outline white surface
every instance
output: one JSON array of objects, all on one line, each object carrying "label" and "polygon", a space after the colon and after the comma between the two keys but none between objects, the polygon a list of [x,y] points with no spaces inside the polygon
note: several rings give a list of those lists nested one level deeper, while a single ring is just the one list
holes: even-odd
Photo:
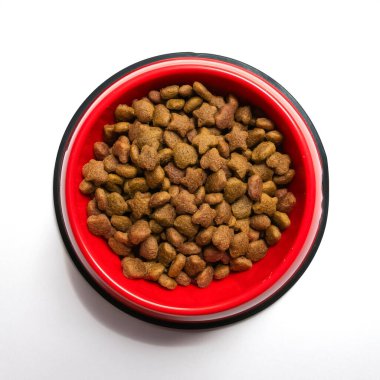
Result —
[{"label": "white surface", "polygon": [[[249,2],[217,3],[205,2],[78,2],[0,2],[1,69],[0,74],[1,133],[0,166],[1,170],[0,267],[0,379],[150,379],[214,379],[379,379],[380,311],[379,302],[380,276],[378,175],[380,59],[376,54],[380,32],[375,1],[347,2]],[[271,307],[254,317],[234,325],[210,331],[193,332],[170,330],[141,322],[120,312],[97,295],[80,276],[68,258],[56,227],[52,198],[52,176],[56,151],[67,124],[81,102],[98,84],[123,67],[150,56],[175,51],[209,52],[234,57],[261,69],[278,81],[296,97],[314,122],[324,143],[329,158],[331,186],[329,220],[322,244],[312,264],[296,286]]]}]

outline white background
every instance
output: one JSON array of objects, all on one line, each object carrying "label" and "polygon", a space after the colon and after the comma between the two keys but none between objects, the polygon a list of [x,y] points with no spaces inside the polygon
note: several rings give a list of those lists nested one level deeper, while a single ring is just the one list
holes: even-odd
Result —
[{"label": "white background", "polygon": [[[379,99],[380,78],[379,41],[380,31],[376,1],[319,1],[314,3],[303,1],[125,1],[58,2],[36,1],[0,1],[0,282],[0,379],[285,379],[380,379],[380,343],[379,154],[380,150]],[[314,261],[299,282],[279,301],[256,316],[234,325],[209,331],[176,331],[144,323],[120,312],[104,300],[84,281],[68,258],[56,225],[52,196],[52,180],[55,157],[62,135],[72,115],[91,91],[115,72],[137,61],[159,54],[179,51],[208,52],[232,57],[252,65],[272,76],[297,98],[317,127],[328,155],[331,181],[329,218],[325,235]]]}]

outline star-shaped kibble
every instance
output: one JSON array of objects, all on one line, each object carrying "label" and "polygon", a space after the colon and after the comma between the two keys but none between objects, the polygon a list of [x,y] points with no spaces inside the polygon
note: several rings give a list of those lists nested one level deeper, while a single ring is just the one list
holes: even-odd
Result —
[{"label": "star-shaped kibble", "polygon": [[213,223],[213,219],[214,219],[216,215],[216,211],[213,209],[207,204],[202,204],[199,209],[200,210],[196,211],[192,217],[192,221],[194,224],[198,224],[205,228],[209,227]]},{"label": "star-shaped kibble", "polygon": [[191,130],[195,128],[193,120],[189,118],[189,117],[185,115],[181,115],[176,113],[172,113],[171,116],[171,121],[170,121],[167,129],[170,130],[174,131],[181,135],[183,137],[185,137],[187,133]]},{"label": "star-shaped kibble", "polygon": [[147,193],[136,192],[135,196],[131,199],[127,201],[128,204],[132,212],[132,214],[136,219],[140,219],[143,215],[150,215],[151,209],[150,211],[149,203],[151,195]]},{"label": "star-shaped kibble", "polygon": [[197,207],[195,203],[195,196],[186,190],[182,189],[179,194],[173,197],[171,202],[172,204],[176,209],[177,214],[193,214],[197,211]]},{"label": "star-shaped kibble", "polygon": [[228,133],[225,137],[229,144],[231,152],[232,151],[233,151],[240,148],[244,150],[247,149],[247,143],[246,143],[248,136],[248,132],[238,126],[233,126],[232,131]]},{"label": "star-shaped kibble", "polygon": [[276,206],[278,202],[278,198],[276,197],[271,197],[265,193],[262,193],[260,201],[253,204],[252,208],[255,214],[266,214],[270,216],[274,214],[276,210]]},{"label": "star-shaped kibble", "polygon": [[202,128],[199,134],[193,138],[192,143],[194,145],[198,147],[198,150],[200,154],[204,154],[207,150],[218,145],[219,141],[219,137],[209,132],[207,128]]},{"label": "star-shaped kibble", "polygon": [[207,103],[203,103],[201,107],[194,111],[193,110],[193,115],[197,118],[198,126],[199,127],[207,126],[211,126],[215,125],[215,115],[217,112],[217,108],[214,106],[210,105]]},{"label": "star-shaped kibble", "polygon": [[187,188],[190,193],[195,193],[196,190],[201,186],[202,186],[205,181],[207,176],[203,169],[199,168],[193,169],[195,168],[187,168],[186,171],[186,176],[181,179],[180,183]]},{"label": "star-shaped kibble", "polygon": [[226,159],[220,156],[219,151],[215,148],[213,148],[203,155],[200,161],[200,164],[203,169],[209,169],[215,172],[222,168],[226,166]]},{"label": "star-shaped kibble", "polygon": [[238,178],[243,179],[245,176],[248,169],[248,162],[247,158],[240,154],[236,153],[232,153],[231,155],[231,159],[228,161],[227,166],[234,172],[235,172]]},{"label": "star-shaped kibble", "polygon": [[108,177],[108,173],[105,170],[103,161],[97,161],[93,159],[92,158],[89,162],[84,165],[82,169],[82,173],[86,181],[91,181],[97,186],[101,185],[102,184],[107,181]]}]

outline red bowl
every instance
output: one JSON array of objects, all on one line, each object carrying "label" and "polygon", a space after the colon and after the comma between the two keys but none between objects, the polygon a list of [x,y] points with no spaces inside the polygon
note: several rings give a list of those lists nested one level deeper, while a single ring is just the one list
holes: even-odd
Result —
[{"label": "red bowl", "polygon": [[[135,64],[117,73],[101,85],[85,100],[72,119],[63,137],[57,157],[54,176],[54,196],[57,219],[63,239],[69,253],[79,270],[96,290],[116,306],[129,313],[148,321],[175,327],[197,328],[214,326],[229,323],[249,316],[267,307],[287,291],[300,277],[311,261],[320,243],[326,223],[328,204],[328,172],[326,155],[318,135],[309,118],[294,98],[282,87],[266,75],[252,67],[232,59],[207,54],[177,53],[152,58]],[[216,93],[226,95],[232,92],[243,102],[261,107],[276,124],[285,137],[284,149],[291,155],[297,175],[289,188],[297,197],[297,204],[290,216],[293,225],[284,232],[280,243],[270,249],[265,258],[253,265],[252,270],[233,274],[221,281],[213,281],[208,288],[201,289],[194,286],[178,287],[173,291],[168,291],[152,283],[142,280],[130,280],[122,275],[119,257],[111,252],[105,241],[91,234],[86,226],[86,206],[88,199],[79,192],[78,187],[82,178],[81,167],[93,157],[93,142],[102,140],[103,124],[113,123],[113,111],[119,103],[131,103],[133,99],[144,96],[152,89],[157,89],[172,84],[191,83],[198,79]]]}]

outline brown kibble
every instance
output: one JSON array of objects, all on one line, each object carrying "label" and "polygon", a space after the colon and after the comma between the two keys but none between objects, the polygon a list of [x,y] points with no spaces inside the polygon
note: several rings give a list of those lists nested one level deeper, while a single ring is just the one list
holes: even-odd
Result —
[{"label": "brown kibble", "polygon": [[129,256],[131,253],[131,248],[123,243],[121,242],[120,242],[113,237],[112,237],[108,239],[108,244],[110,248],[111,248],[113,252],[120,256]]},{"label": "brown kibble", "polygon": [[127,163],[129,159],[130,147],[130,143],[128,137],[124,136],[120,136],[113,146],[112,149],[113,154],[117,157],[121,163]]},{"label": "brown kibble", "polygon": [[283,175],[288,172],[291,162],[290,157],[286,154],[282,154],[278,152],[274,152],[271,156],[267,158],[266,162],[267,166],[273,169],[276,175]]},{"label": "brown kibble", "polygon": [[184,169],[188,167],[189,166],[194,165],[197,161],[198,156],[196,151],[194,147],[188,144],[184,143],[178,143],[173,149],[173,156],[176,166],[180,168],[180,169]]},{"label": "brown kibble", "polygon": [[204,85],[197,81],[193,83],[193,90],[201,97],[212,105],[216,106],[217,108],[221,108],[225,103],[223,97],[219,96],[215,96],[209,91],[207,89]]},{"label": "brown kibble", "polygon": [[137,191],[143,193],[147,192],[149,188],[148,187],[145,178],[138,177],[127,180],[124,184],[124,191],[129,197],[133,197]]},{"label": "brown kibble", "polygon": [[194,125],[193,120],[189,118],[189,117],[185,115],[181,115],[176,113],[172,113],[171,116],[171,120],[167,128],[168,130],[177,132],[181,137],[185,137],[188,132],[195,128]]},{"label": "brown kibble", "polygon": [[238,219],[242,219],[247,218],[249,217],[251,213],[252,203],[247,196],[243,196],[240,198],[231,205],[233,215]]},{"label": "brown kibble", "polygon": [[133,110],[134,108],[135,115],[140,122],[143,123],[147,123],[151,122],[153,118],[154,108],[153,104],[150,102],[148,98],[143,98],[139,100],[134,100],[132,104]]},{"label": "brown kibble", "polygon": [[216,227],[215,226],[211,226],[205,229],[204,229],[198,233],[195,240],[198,246],[203,246],[207,245],[211,243],[212,237],[216,229]]},{"label": "brown kibble", "polygon": [[192,86],[187,84],[186,84],[179,87],[179,95],[184,98],[188,98],[188,97],[192,96],[193,92]]},{"label": "brown kibble", "polygon": [[149,187],[149,188],[154,189],[158,188],[162,183],[165,177],[165,173],[163,168],[162,167],[158,165],[151,171],[145,171],[145,175],[146,183]]},{"label": "brown kibble", "polygon": [[156,221],[153,219],[152,218],[149,222],[149,226],[153,234],[160,234],[162,233],[164,228]]},{"label": "brown kibble", "polygon": [[97,208],[98,206],[99,210],[105,211],[107,207],[108,197],[107,199],[107,194],[105,190],[101,188],[97,188],[95,192],[95,197],[97,204]]},{"label": "brown kibble", "polygon": [[93,234],[97,236],[101,236],[107,239],[111,237],[113,235],[114,231],[109,219],[108,218],[105,214],[101,214],[97,215],[93,215],[89,216],[87,220],[87,224],[89,231]]},{"label": "brown kibble", "polygon": [[216,211],[213,209],[207,204],[202,204],[199,209],[199,210],[194,213],[192,217],[192,222],[196,224],[198,224],[205,228],[209,227],[213,222],[214,219],[216,215]]},{"label": "brown kibble", "polygon": [[277,145],[281,144],[283,140],[283,136],[279,131],[275,130],[268,132],[265,135],[265,136],[267,140],[272,142],[276,145]]},{"label": "brown kibble", "polygon": [[123,270],[123,274],[128,278],[134,279],[138,279],[143,278],[146,274],[146,268],[143,261],[141,259],[137,258],[125,257],[121,262]]},{"label": "brown kibble", "polygon": [[171,185],[170,180],[166,177],[165,176],[162,182],[161,189],[163,191],[168,191]]},{"label": "brown kibble", "polygon": [[122,187],[116,184],[109,181],[107,181],[105,185],[105,189],[110,192],[115,192],[119,194],[122,194]]},{"label": "brown kibble", "polygon": [[217,108],[207,103],[202,103],[202,105],[197,109],[193,111],[193,115],[197,118],[197,125],[199,128],[204,127],[209,127],[215,125],[215,116],[217,112]]},{"label": "brown kibble", "polygon": [[111,154],[112,155],[108,155],[103,161],[104,169],[109,173],[114,172],[116,169],[119,163],[119,161]]},{"label": "brown kibble", "polygon": [[177,285],[176,281],[165,274],[161,274],[161,275],[158,280],[158,283],[163,287],[169,290],[173,290],[175,289]]},{"label": "brown kibble", "polygon": [[230,261],[230,267],[231,271],[239,272],[249,270],[252,266],[252,261],[243,256],[240,256],[242,257],[235,258]]},{"label": "brown kibble", "polygon": [[216,136],[220,138],[218,138],[218,142],[217,149],[220,155],[224,158],[229,158],[230,154],[230,147],[228,143],[225,140],[223,136]]},{"label": "brown kibble", "polygon": [[287,214],[279,211],[277,211],[273,214],[272,219],[275,225],[276,225],[281,229],[279,230],[284,230],[288,228],[290,226],[291,222]]},{"label": "brown kibble", "polygon": [[262,193],[260,201],[253,204],[252,208],[255,214],[266,214],[270,216],[272,216],[276,210],[276,207],[278,200],[276,197],[271,197],[264,193]]},{"label": "brown kibble", "polygon": [[115,240],[130,247],[131,246],[128,235],[126,232],[116,231],[113,237]]},{"label": "brown kibble", "polygon": [[254,216],[250,218],[250,226],[254,229],[260,231],[264,231],[271,225],[271,221],[269,217],[268,216],[264,214],[259,214],[261,215],[254,215]]},{"label": "brown kibble", "polygon": [[103,128],[103,133],[104,139],[107,144],[112,144],[115,140],[117,137],[117,136],[114,132],[114,125],[105,124]]},{"label": "brown kibble", "polygon": [[115,119],[117,122],[128,122],[133,120],[135,116],[133,108],[125,104],[119,104],[116,108],[116,109],[114,113]]},{"label": "brown kibble", "polygon": [[254,262],[256,262],[260,260],[266,255],[268,248],[264,240],[259,240],[251,242],[250,241],[248,248],[247,258]]},{"label": "brown kibble", "polygon": [[115,135],[120,134],[124,134],[128,132],[129,131],[130,123],[126,122],[119,122],[115,124],[114,125],[114,131]]},{"label": "brown kibble", "polygon": [[237,99],[233,96],[229,94],[227,101],[227,103],[221,107],[215,117],[215,122],[217,127],[222,130],[227,129],[231,129],[234,122],[234,115],[238,107],[238,103]]},{"label": "brown kibble", "polygon": [[227,265],[222,264],[218,264],[214,270],[213,278],[216,280],[220,280],[227,277],[229,275],[230,271],[229,266]]},{"label": "brown kibble", "polygon": [[164,227],[171,227],[173,224],[176,217],[176,213],[174,208],[171,204],[167,204],[155,210],[153,214],[152,213],[152,218],[157,222]]},{"label": "brown kibble", "polygon": [[141,150],[137,163],[140,168],[144,170],[151,171],[159,164],[159,159],[157,151],[157,149],[153,147],[146,145],[144,145]]},{"label": "brown kibble", "polygon": [[220,250],[213,246],[208,246],[210,247],[205,248],[203,252],[203,257],[205,261],[209,263],[213,263],[217,262],[221,260],[225,253],[225,251]]},{"label": "brown kibble", "polygon": [[274,124],[271,120],[266,118],[261,117],[256,119],[256,127],[261,128],[267,131],[270,131],[274,129],[275,128]]},{"label": "brown kibble", "polygon": [[246,143],[247,143],[248,148],[252,148],[256,146],[258,144],[262,142],[265,138],[266,134],[265,135],[265,130],[261,128],[255,128],[253,129],[248,131],[248,135]]},{"label": "brown kibble", "polygon": [[183,108],[185,104],[185,99],[175,98],[173,99],[169,99],[166,103],[166,107],[170,110],[179,111]]},{"label": "brown kibble", "polygon": [[101,212],[98,208],[95,199],[93,199],[89,201],[87,205],[87,215],[88,217],[92,215],[97,215],[101,214]]},{"label": "brown kibble", "polygon": [[204,170],[200,168],[189,168],[189,166],[186,170],[186,175],[180,181],[181,184],[186,187],[190,193],[195,193],[196,190],[201,186],[202,186],[205,181],[207,177],[207,176]]},{"label": "brown kibble", "polygon": [[247,234],[243,232],[234,235],[229,249],[230,257],[235,258],[246,254],[248,250],[249,240]]},{"label": "brown kibble", "polygon": [[241,128],[237,126],[233,126],[232,131],[228,133],[225,137],[229,145],[230,151],[233,151],[237,149],[241,149],[243,150],[247,149],[247,144],[248,132]]},{"label": "brown kibble", "polygon": [[214,193],[218,192],[223,191],[227,183],[227,178],[224,170],[222,169],[221,169],[216,172],[209,175],[206,180],[205,188],[206,192],[210,193]]},{"label": "brown kibble", "polygon": [[[135,145],[140,149],[147,145],[156,149],[158,149],[162,141],[163,135],[162,129],[158,127],[151,126],[143,124],[141,124],[137,130],[136,136],[134,140],[133,139],[133,144],[131,148]],[[130,153],[132,161],[132,149]]]},{"label": "brown kibble", "polygon": [[120,186],[124,184],[124,179],[118,175],[116,174],[111,173],[109,174],[108,175],[107,184],[111,183],[116,185],[120,185]]},{"label": "brown kibble", "polygon": [[159,127],[167,127],[169,123],[171,115],[169,110],[165,106],[161,104],[157,104],[154,109],[153,118],[153,125]]},{"label": "brown kibble", "polygon": [[198,150],[200,154],[204,154],[205,153],[212,147],[214,147],[218,145],[219,141],[220,140],[218,136],[213,135],[207,128],[201,128],[200,133],[196,135],[193,139],[192,144],[198,147]]},{"label": "brown kibble", "polygon": [[158,281],[159,277],[164,273],[165,268],[161,263],[153,262],[144,262],[146,273],[144,277],[144,279],[152,281]]},{"label": "brown kibble", "polygon": [[276,195],[278,198],[277,210],[281,212],[288,213],[290,213],[294,206],[296,202],[296,198],[292,192],[287,192],[287,191],[283,194],[278,195],[278,191],[277,190]]},{"label": "brown kibble", "polygon": [[152,90],[148,93],[148,97],[150,101],[154,104],[158,104],[162,102],[161,96],[159,91],[155,90]]},{"label": "brown kibble", "polygon": [[203,155],[200,161],[200,166],[204,169],[209,169],[215,172],[216,172],[226,166],[226,159],[222,158],[216,148],[212,148]]},{"label": "brown kibble", "polygon": [[128,206],[126,202],[122,196],[116,192],[114,192],[107,195],[107,201],[106,212],[109,216],[116,215],[122,215],[128,210]]},{"label": "brown kibble", "polygon": [[173,153],[172,149],[168,148],[164,148],[160,150],[159,149],[158,154],[159,160],[161,165],[163,165],[167,163],[172,159]]},{"label": "brown kibble", "polygon": [[251,199],[255,201],[260,200],[262,192],[263,185],[261,177],[257,174],[253,174],[255,175],[250,176],[248,180],[247,187],[248,185],[247,191],[248,195]]},{"label": "brown kibble", "polygon": [[193,214],[197,211],[197,207],[195,204],[195,196],[184,189],[181,189],[181,190],[178,195],[174,196],[172,196],[171,203],[175,208],[178,215],[179,214]]},{"label": "brown kibble", "polygon": [[170,85],[160,90],[160,95],[162,99],[166,100],[170,99],[175,98],[178,96],[179,90],[179,86],[177,85]]},{"label": "brown kibble", "polygon": [[232,215],[232,212],[231,207],[226,201],[222,201],[221,203],[216,206],[216,212],[217,214],[214,220],[217,225],[224,224],[228,223]]},{"label": "brown kibble", "polygon": [[256,163],[264,161],[276,151],[276,147],[273,142],[268,141],[264,141],[266,142],[262,142],[257,146],[256,146],[252,152],[252,160]]},{"label": "brown kibble", "polygon": [[173,150],[176,145],[180,143],[183,143],[183,139],[176,133],[171,131],[165,130],[165,132],[163,134],[163,138],[164,142],[169,148]]},{"label": "brown kibble", "polygon": [[180,184],[181,180],[185,175],[185,171],[182,170],[176,167],[173,162],[169,162],[164,168],[164,170],[169,179],[172,184]]},{"label": "brown kibble", "polygon": [[96,188],[91,182],[84,180],[82,180],[79,186],[79,190],[80,190],[82,194],[88,195],[94,192]]},{"label": "brown kibble", "polygon": [[145,193],[137,192],[136,193],[132,199],[128,200],[128,206],[130,207],[132,214],[135,219],[139,219],[143,216],[146,215],[150,215],[151,210],[149,206],[150,198],[151,197],[149,193]]},{"label": "brown kibble", "polygon": [[214,271],[212,266],[207,266],[202,272],[197,275],[196,279],[196,283],[199,288],[205,288],[209,286],[213,278],[213,275]]},{"label": "brown kibble", "polygon": [[249,242],[252,242],[258,240],[260,237],[260,232],[250,228],[247,234]]},{"label": "brown kibble", "polygon": [[103,142],[95,142],[94,145],[93,149],[95,158],[100,161],[104,160],[110,153],[110,150],[107,144]]},{"label": "brown kibble", "polygon": [[95,186],[99,186],[106,182],[108,177],[108,173],[104,170],[104,165],[102,161],[98,161],[91,159],[90,161],[83,166],[82,171],[83,176],[86,181],[92,182]]},{"label": "brown kibble", "polygon": [[271,196],[275,196],[276,191],[277,189],[276,184],[272,181],[267,181],[263,183],[262,187],[262,191],[267,194]]},{"label": "brown kibble", "polygon": [[174,228],[170,227],[171,228],[167,228],[166,233],[166,237],[169,243],[173,245],[173,246],[177,248],[185,242],[186,238],[181,234]]},{"label": "brown kibble", "polygon": [[180,190],[180,187],[176,185],[171,185],[168,190],[168,191],[171,196],[171,197],[175,197],[179,194]]},{"label": "brown kibble", "polygon": [[236,220],[236,222],[234,226],[234,230],[243,232],[247,234],[249,233],[250,221],[248,217],[247,218]]},{"label": "brown kibble", "polygon": [[224,197],[227,202],[232,203],[245,194],[245,193],[247,189],[247,184],[238,179],[234,177],[228,179],[227,183],[224,190]]},{"label": "brown kibble", "polygon": [[248,169],[248,161],[246,157],[237,153],[232,153],[227,165],[236,175],[239,179],[243,179],[245,176]]},{"label": "brown kibble", "polygon": [[132,223],[129,217],[125,216],[116,215],[112,215],[111,219],[111,223],[114,228],[119,231],[125,232],[128,231],[128,230],[132,224]]},{"label": "brown kibble", "polygon": [[194,193],[195,197],[195,204],[198,206],[204,202],[204,200],[206,193],[205,188],[206,187],[202,186],[198,188],[198,190]]},{"label": "brown kibble", "polygon": [[196,243],[192,242],[186,242],[178,246],[178,248],[177,248],[179,252],[187,256],[192,255],[197,255],[201,253],[201,249]]},{"label": "brown kibble", "polygon": [[158,261],[167,267],[173,261],[176,256],[176,251],[174,247],[170,244],[166,242],[159,244],[158,251]]},{"label": "brown kibble", "polygon": [[156,258],[158,253],[158,244],[156,238],[152,236],[149,236],[148,238],[141,243],[139,251],[140,256],[148,260],[152,260]]},{"label": "brown kibble", "polygon": [[210,194],[206,194],[205,199],[204,201],[210,205],[214,205],[218,204],[222,202],[224,198],[222,193],[208,193]]},{"label": "brown kibble", "polygon": [[158,192],[152,195],[149,202],[149,206],[153,208],[161,207],[162,206],[170,201],[171,197],[169,193],[165,191],[161,191],[163,192]]},{"label": "brown kibble", "polygon": [[191,113],[202,105],[203,101],[202,98],[201,98],[197,96],[191,98],[184,104],[183,110],[187,113]]},{"label": "brown kibble", "polygon": [[128,232],[129,239],[130,243],[134,245],[138,245],[139,244],[145,240],[150,236],[151,232],[148,222],[144,220],[137,220],[130,228]]},{"label": "brown kibble", "polygon": [[252,121],[252,115],[251,108],[248,106],[242,106],[237,109],[235,113],[235,119],[237,122],[241,122],[242,124],[247,125]]},{"label": "brown kibble", "polygon": [[186,257],[182,254],[180,253],[176,255],[176,256],[172,262],[168,271],[168,276],[173,278],[177,277],[181,272],[184,267],[186,262]]},{"label": "brown kibble", "polygon": [[184,269],[185,273],[189,276],[192,277],[196,275],[205,269],[206,265],[206,262],[201,258],[197,255],[192,255],[186,258],[186,263]]},{"label": "brown kibble", "polygon": [[185,286],[186,286],[190,285],[191,281],[191,279],[185,272],[181,271],[177,277],[175,279],[178,285]]},{"label": "brown kibble", "polygon": [[289,183],[293,180],[295,173],[294,169],[289,169],[289,171],[283,175],[279,176],[276,176],[276,174],[273,178],[274,183],[278,185],[285,185]]},{"label": "brown kibble", "polygon": [[180,215],[175,219],[174,223],[174,227],[182,234],[190,238],[194,237],[197,233],[199,228],[199,226],[193,223],[190,215]]},{"label": "brown kibble", "polygon": [[252,166],[251,168],[252,174],[256,174],[260,176],[263,182],[267,182],[266,181],[272,180],[273,175],[273,171],[264,164],[257,164]]},{"label": "brown kibble", "polygon": [[267,244],[271,246],[276,244],[281,238],[281,233],[278,227],[273,225],[272,225],[266,230],[265,235],[265,239],[267,243]]},{"label": "brown kibble", "polygon": [[224,225],[220,225],[215,231],[213,235],[212,240],[213,245],[219,249],[224,251],[228,249],[231,243],[233,236],[233,232],[228,226]]}]

